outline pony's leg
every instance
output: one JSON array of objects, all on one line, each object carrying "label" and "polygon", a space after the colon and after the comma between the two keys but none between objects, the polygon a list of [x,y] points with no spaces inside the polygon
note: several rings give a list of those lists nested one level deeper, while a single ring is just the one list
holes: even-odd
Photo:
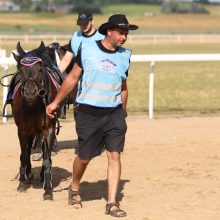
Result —
[{"label": "pony's leg", "polygon": [[49,134],[47,138],[45,140],[44,138],[43,147],[43,161],[41,173],[41,177],[43,181],[43,187],[45,191],[44,195],[43,196],[44,200],[52,200],[53,198],[52,189],[53,191],[52,180],[51,167],[52,163],[51,158],[51,150],[53,146],[54,142],[55,134],[55,129],[53,130],[49,130]]},{"label": "pony's leg", "polygon": [[30,154],[33,140],[33,136],[28,136],[22,132],[18,131],[18,133],[20,144],[21,149],[20,162],[19,180],[20,182],[18,187],[17,190],[21,192],[26,191],[28,187],[29,189],[29,184],[32,183],[33,179],[33,175],[31,173],[31,169]]},{"label": "pony's leg", "polygon": [[28,139],[28,146],[27,150],[28,154],[27,161],[27,175],[29,179],[30,177],[30,175],[32,175],[31,171],[32,165],[31,167],[31,162],[30,158],[32,146],[33,145],[34,135],[30,135]]},{"label": "pony's leg", "polygon": [[28,144],[28,170],[27,168],[28,182],[30,184],[32,184],[34,179],[34,176],[32,172],[31,159],[31,151],[33,144],[34,139],[34,135],[32,135],[29,137]]},{"label": "pony's leg", "polygon": [[40,134],[37,133],[35,136],[32,147],[32,153],[31,151],[32,157],[32,161],[40,161],[42,158],[42,136],[41,138]]},{"label": "pony's leg", "polygon": [[51,151],[51,156],[55,156],[57,154],[56,150],[57,151],[56,149],[58,146],[57,138],[55,134],[52,150],[51,148],[52,153]]}]

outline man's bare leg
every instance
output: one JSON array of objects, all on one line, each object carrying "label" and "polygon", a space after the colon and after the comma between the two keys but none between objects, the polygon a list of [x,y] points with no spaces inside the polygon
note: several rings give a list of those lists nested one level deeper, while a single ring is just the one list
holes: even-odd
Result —
[{"label": "man's bare leg", "polygon": [[[118,190],[119,183],[121,174],[121,167],[120,152],[108,152],[107,150],[108,164],[107,176],[108,178],[108,199],[107,204],[116,203],[117,203],[116,198]],[[113,210],[117,211],[116,215],[118,216],[116,217],[122,217],[126,216],[126,213],[122,210],[120,209],[118,205],[112,205],[110,209],[110,211],[114,211]]]},{"label": "man's bare leg", "polygon": [[116,201],[116,197],[118,189],[118,186],[121,174],[121,168],[120,153],[118,152],[108,152],[107,150],[108,164],[107,174],[108,182],[108,203],[115,203]]},{"label": "man's bare leg", "polygon": [[[71,189],[74,191],[79,191],[80,185],[80,181],[84,173],[89,162],[89,160],[81,160],[78,156],[74,159],[73,166],[73,173],[71,185]],[[80,195],[75,195],[77,196],[73,196],[74,199],[78,201],[82,200],[81,199]],[[80,204],[74,204],[73,207],[77,209],[83,207]]]}]

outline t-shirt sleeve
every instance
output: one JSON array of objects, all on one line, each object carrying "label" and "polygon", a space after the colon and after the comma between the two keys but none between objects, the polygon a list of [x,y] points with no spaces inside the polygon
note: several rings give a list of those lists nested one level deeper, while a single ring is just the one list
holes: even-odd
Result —
[{"label": "t-shirt sleeve", "polygon": [[129,66],[126,72],[125,73],[125,74],[128,78],[128,73],[130,66],[130,59],[129,62]]},{"label": "t-shirt sleeve", "polygon": [[78,66],[82,68],[82,64],[81,55],[81,44],[78,50],[77,54],[74,61],[78,64]]},{"label": "t-shirt sleeve", "polygon": [[71,45],[71,40],[70,40],[67,47],[67,51],[73,53]]},{"label": "t-shirt sleeve", "polygon": [[128,69],[125,73],[125,74],[128,78]]}]

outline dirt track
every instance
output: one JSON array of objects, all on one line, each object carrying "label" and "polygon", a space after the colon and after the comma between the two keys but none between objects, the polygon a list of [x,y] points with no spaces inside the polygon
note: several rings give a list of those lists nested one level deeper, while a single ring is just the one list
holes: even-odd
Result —
[{"label": "dirt track", "polygon": [[[125,151],[122,157],[123,170],[120,185],[120,191],[118,196],[122,208],[126,210],[129,216],[123,219],[134,220],[215,220],[220,219],[220,127],[220,117],[167,118],[150,120],[145,116],[131,116],[127,118],[128,128]],[[43,220],[47,219],[56,220],[67,220],[71,219],[88,220],[100,220],[113,218],[104,215],[104,210],[106,194],[106,171],[107,161],[104,153],[99,157],[94,159],[89,166],[82,181],[82,190],[83,209],[77,211],[67,204],[67,192],[65,188],[70,184],[72,162],[77,148],[77,142],[73,122],[62,122],[62,128],[58,139],[59,143],[57,155],[53,157],[53,162],[54,202],[42,201],[43,190],[39,186],[39,174],[41,162],[33,162],[33,171],[35,175],[34,187],[29,189],[26,193],[18,193],[16,189],[19,183],[14,178],[18,172],[19,164],[19,148],[15,125],[11,122],[5,125],[0,124],[0,147],[1,151],[0,158],[1,175],[0,182],[0,220],[28,220],[32,219]]]}]

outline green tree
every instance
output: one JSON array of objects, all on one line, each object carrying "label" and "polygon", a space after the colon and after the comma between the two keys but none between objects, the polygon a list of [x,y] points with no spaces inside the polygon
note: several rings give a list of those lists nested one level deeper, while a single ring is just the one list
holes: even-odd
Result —
[{"label": "green tree", "polygon": [[164,13],[209,13],[207,9],[205,8],[200,4],[198,4],[194,2],[189,2],[174,0],[170,0],[168,1],[164,1],[161,8],[161,12]]},{"label": "green tree", "polygon": [[19,5],[20,5],[22,11],[26,11],[30,9],[32,2],[29,0],[13,0],[13,2]]}]

